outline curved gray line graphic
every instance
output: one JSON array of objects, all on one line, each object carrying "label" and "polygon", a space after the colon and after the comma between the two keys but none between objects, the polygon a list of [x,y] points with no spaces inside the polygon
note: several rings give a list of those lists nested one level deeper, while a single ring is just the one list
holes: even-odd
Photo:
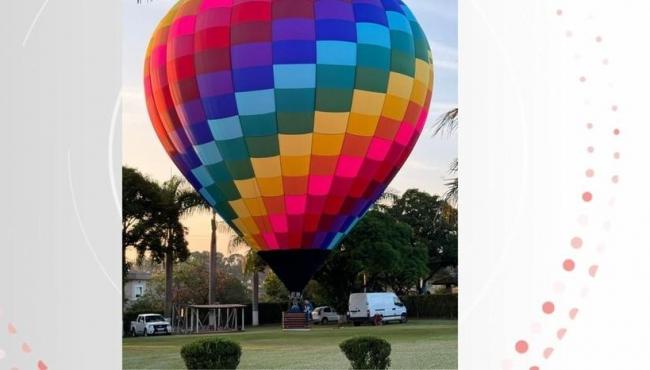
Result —
[{"label": "curved gray line graphic", "polygon": [[118,294],[121,294],[121,291],[116,284],[112,279],[101,262],[98,256],[87,235],[81,219],[76,200],[76,197],[73,185],[72,177],[71,156],[71,151],[69,148],[67,155],[68,177],[72,201],[73,206],[77,220],[80,229],[86,245],[88,249],[92,255],[96,263],[109,282],[115,289]]},{"label": "curved gray line graphic", "polygon": [[44,2],[36,14],[24,38],[22,43],[22,47],[25,47],[32,32],[36,24],[40,18],[47,5],[49,2],[49,0],[45,0]]}]

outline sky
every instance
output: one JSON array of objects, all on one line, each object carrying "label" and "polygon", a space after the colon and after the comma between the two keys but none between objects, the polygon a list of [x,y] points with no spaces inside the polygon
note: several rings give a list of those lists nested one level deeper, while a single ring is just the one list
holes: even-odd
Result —
[{"label": "sky", "polygon": [[[440,115],[457,106],[458,94],[458,35],[457,0],[404,0],[414,13],[426,33],[433,54],[435,78],[433,95],[429,116],[424,130],[411,155],[389,187],[400,193],[413,187],[434,194],[444,194],[449,165],[457,155],[457,136],[432,137],[432,126]],[[137,169],[154,180],[161,182],[180,174],[163,149],[154,132],[147,113],[142,82],[144,56],[151,34],[159,21],[177,0],[156,0],[139,4],[134,0],[123,0],[123,84],[122,99],[123,127],[122,148],[123,164]],[[209,250],[210,241],[210,214],[196,214],[182,220],[188,230],[187,240],[191,251]],[[228,255],[228,236],[220,234],[218,238],[218,251]]]}]

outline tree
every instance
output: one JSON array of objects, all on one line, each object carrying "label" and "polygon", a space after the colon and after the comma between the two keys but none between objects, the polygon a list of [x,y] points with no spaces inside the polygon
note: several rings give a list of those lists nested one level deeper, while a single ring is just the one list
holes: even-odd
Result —
[{"label": "tree", "polygon": [[428,272],[426,264],[426,248],[414,238],[413,229],[407,224],[398,222],[394,217],[387,213],[376,211],[370,211],[344,241],[346,249],[351,250],[359,260],[363,261],[363,272],[367,277],[366,287],[373,291],[381,291],[389,287],[398,293],[403,293],[409,288],[417,284],[420,277]]},{"label": "tree", "polygon": [[[195,304],[208,304],[209,280],[208,282],[210,254],[205,252],[192,252],[184,262],[178,263],[174,266],[172,303]],[[248,291],[240,279],[227,272],[224,257],[220,252],[216,256],[218,266],[216,300],[221,303],[248,303]],[[153,312],[159,312],[164,308],[163,304],[166,291],[166,273],[159,272],[154,274],[144,295],[130,307],[130,311],[134,312],[148,308],[157,309]]]},{"label": "tree", "polygon": [[347,312],[349,295],[355,291],[361,291],[362,285],[359,280],[359,275],[363,270],[363,261],[354,258],[354,251],[348,248],[344,244],[331,253],[323,267],[317,272],[314,278],[319,284],[321,288],[319,291],[321,297],[323,297],[323,302],[331,306],[340,314]]},{"label": "tree", "polygon": [[254,249],[250,248],[246,256],[245,261],[246,261],[244,270],[246,274],[252,274],[252,326],[259,326],[259,274],[265,270],[267,266],[265,262],[257,253]]},{"label": "tree", "polygon": [[265,292],[266,300],[267,302],[282,303],[286,303],[289,297],[289,293],[285,286],[274,272],[269,271],[263,283],[263,287]]},{"label": "tree", "polygon": [[429,272],[423,279],[423,286],[440,270],[444,268],[458,266],[458,253],[457,210],[444,200],[416,189],[408,189],[401,197],[397,198],[387,212],[400,222],[408,225],[412,228],[416,241],[426,248],[428,257],[426,259]]},{"label": "tree", "polygon": [[[456,132],[458,128],[458,108],[454,108],[441,116],[434,125],[434,136],[441,135],[446,133],[450,135]],[[458,200],[458,193],[459,189],[458,178],[458,157],[452,161],[448,172],[453,176],[445,185],[449,188],[445,194],[445,199],[451,203],[456,204]]]},{"label": "tree", "polygon": [[164,261],[166,278],[165,301],[165,316],[171,316],[173,299],[173,263],[185,261],[189,255],[186,238],[186,229],[180,221],[183,217],[199,210],[205,210],[205,202],[195,191],[187,188],[184,180],[177,176],[173,176],[163,184],[160,190],[160,215],[157,220],[159,226],[162,231],[160,241],[160,248],[151,250],[153,259],[160,262]]},{"label": "tree", "polygon": [[126,252],[129,247],[135,248],[141,258],[151,247],[156,248],[156,242],[160,240],[159,230],[156,223],[160,213],[160,187],[153,181],[143,175],[135,169],[128,167],[122,167],[123,194],[122,215],[122,251],[123,285],[131,265],[126,260]]},{"label": "tree", "polygon": [[403,293],[417,284],[419,278],[428,272],[426,264],[426,248],[417,242],[409,225],[399,222],[389,214],[378,210],[370,210],[342,242],[340,248],[332,252],[325,264],[314,278],[321,286],[316,292],[339,312],[346,312],[349,294],[355,291],[360,291],[364,288],[362,276],[366,275],[366,288],[371,291],[383,291],[389,288],[398,293]]}]

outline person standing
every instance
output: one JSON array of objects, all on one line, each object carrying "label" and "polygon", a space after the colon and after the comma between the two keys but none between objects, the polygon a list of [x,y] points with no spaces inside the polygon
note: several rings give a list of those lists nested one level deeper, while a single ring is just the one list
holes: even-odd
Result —
[{"label": "person standing", "polygon": [[305,300],[304,303],[304,309],[305,315],[307,322],[310,322],[312,320],[312,316],[313,306],[310,302],[309,300]]}]

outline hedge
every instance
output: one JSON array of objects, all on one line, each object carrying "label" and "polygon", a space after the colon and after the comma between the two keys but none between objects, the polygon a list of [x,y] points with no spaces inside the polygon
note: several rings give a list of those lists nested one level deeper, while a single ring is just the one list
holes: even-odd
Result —
[{"label": "hedge", "polygon": [[241,346],[236,342],[222,338],[214,337],[212,338],[207,338],[186,344],[181,349],[181,356],[186,364],[187,369],[236,369],[239,365],[241,354]]},{"label": "hedge", "polygon": [[362,336],[345,340],[340,343],[339,347],[351,364],[352,369],[387,369],[390,365],[391,361],[389,357],[391,352],[391,344],[384,339],[370,336]]},{"label": "hedge", "polygon": [[402,302],[406,305],[408,312],[408,316],[411,318],[425,318],[448,319],[458,319],[458,294],[436,294],[434,295],[412,296],[407,296],[401,297]]},{"label": "hedge", "polygon": [[[434,294],[436,295],[412,296],[405,296],[401,297],[402,302],[406,305],[408,312],[409,318],[423,318],[456,319],[458,316],[458,294]],[[288,308],[286,303],[259,303],[259,322],[261,325],[266,324],[274,324],[281,323],[282,313]],[[130,322],[135,320],[138,314],[129,312],[123,316],[124,329],[127,336],[130,326]],[[252,304],[246,304],[245,323],[249,327],[252,323]],[[157,313],[162,314],[161,312],[146,312],[149,313]]]}]

